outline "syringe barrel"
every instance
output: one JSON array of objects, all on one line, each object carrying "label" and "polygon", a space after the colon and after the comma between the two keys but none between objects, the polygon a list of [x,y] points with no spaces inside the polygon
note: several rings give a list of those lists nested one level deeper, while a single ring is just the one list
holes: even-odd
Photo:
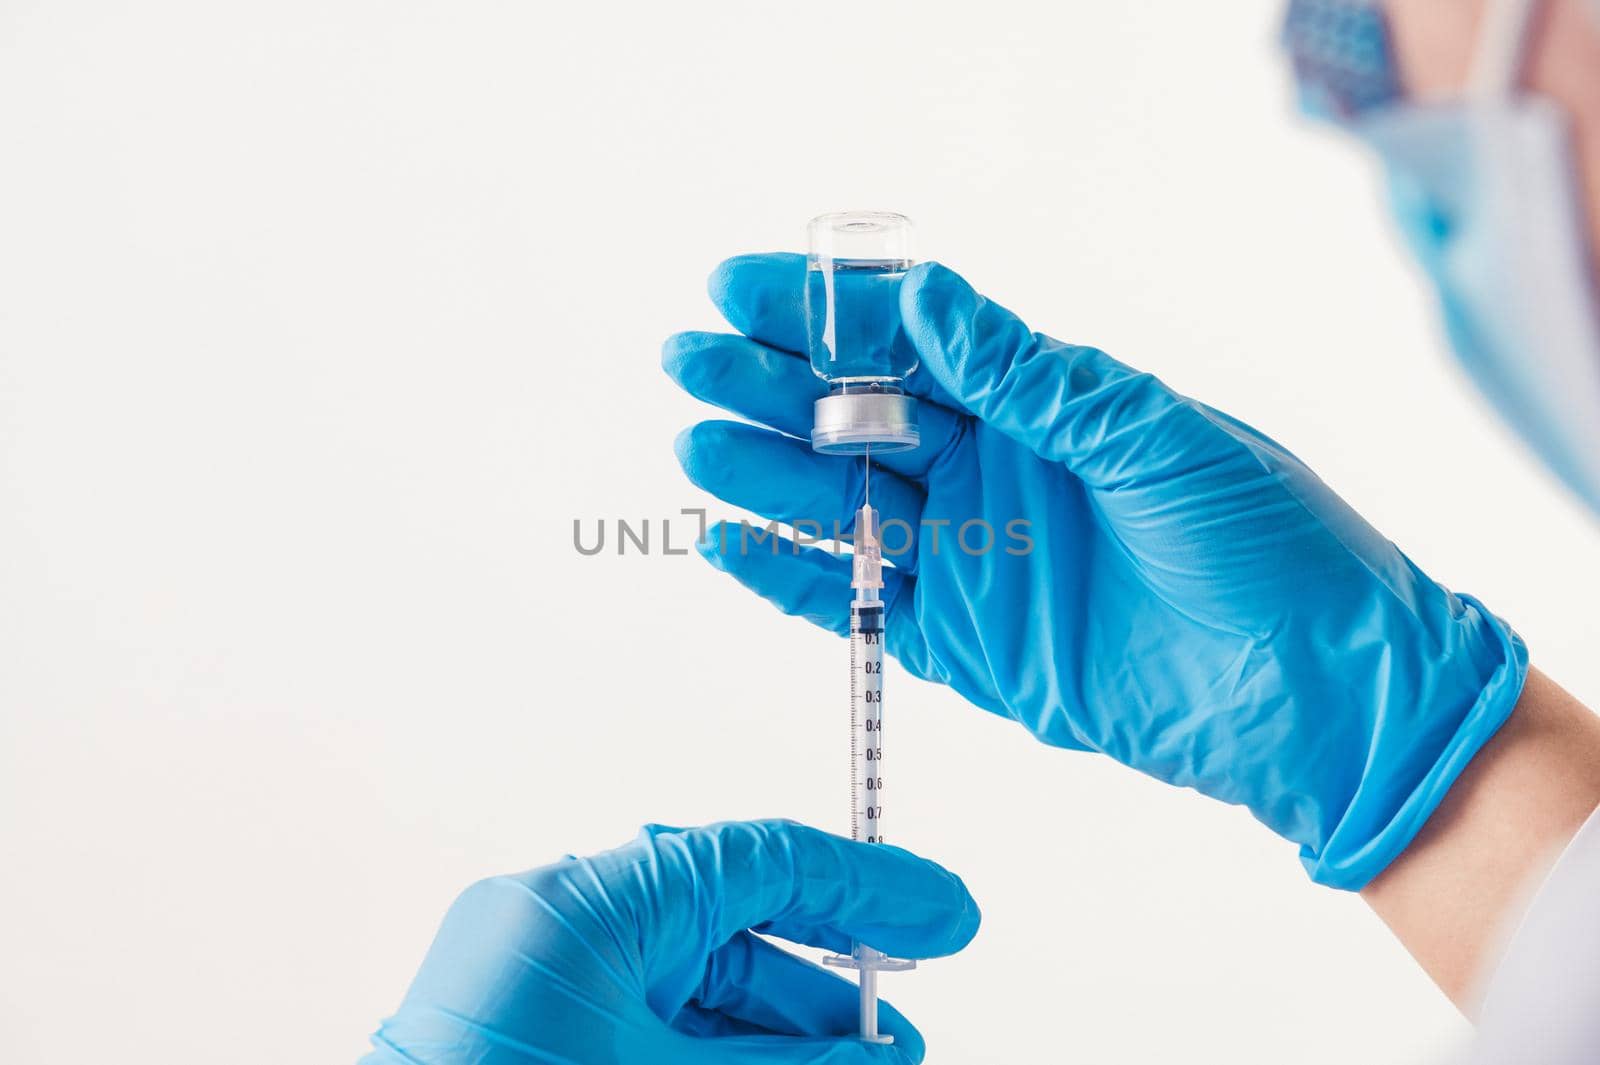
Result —
[{"label": "syringe barrel", "polygon": [[884,606],[881,602],[857,600],[851,607],[851,676],[852,838],[871,843],[883,842],[881,826],[883,782],[882,769],[883,747],[882,741]]},{"label": "syringe barrel", "polygon": [[[886,605],[882,600],[882,555],[877,513],[865,502],[856,515],[852,585],[854,595],[850,609],[851,839],[874,844],[884,842],[881,826],[884,778],[882,770],[883,653],[886,639]],[[877,972],[914,968],[915,962],[892,958],[858,940],[849,956],[826,956],[825,964],[855,969],[859,975],[859,1021],[861,1038],[873,1043],[893,1043],[892,1037],[879,1033]]]}]

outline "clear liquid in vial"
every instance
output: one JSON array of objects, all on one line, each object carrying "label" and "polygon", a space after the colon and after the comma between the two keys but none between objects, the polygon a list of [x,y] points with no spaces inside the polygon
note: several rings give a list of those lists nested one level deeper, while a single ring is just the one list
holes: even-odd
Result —
[{"label": "clear liquid in vial", "polygon": [[898,386],[900,381],[915,368],[917,360],[914,350],[902,333],[898,290],[909,265],[903,260],[866,260],[836,259],[808,264],[806,294],[806,318],[809,355],[815,373],[835,384],[870,386],[873,382]]}]

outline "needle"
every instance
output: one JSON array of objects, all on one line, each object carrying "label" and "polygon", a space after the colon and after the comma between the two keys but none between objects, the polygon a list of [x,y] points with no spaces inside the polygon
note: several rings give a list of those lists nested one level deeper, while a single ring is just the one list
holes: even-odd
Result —
[{"label": "needle", "polygon": [[864,463],[864,505],[870,505],[870,442],[865,447],[863,465]]}]

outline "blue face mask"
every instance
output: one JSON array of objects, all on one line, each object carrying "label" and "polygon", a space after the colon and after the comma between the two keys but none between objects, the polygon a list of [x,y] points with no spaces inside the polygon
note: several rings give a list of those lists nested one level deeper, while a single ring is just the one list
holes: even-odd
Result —
[{"label": "blue face mask", "polygon": [[[1414,253],[1434,285],[1452,348],[1478,388],[1547,465],[1596,512],[1600,512],[1600,309],[1586,238],[1587,220],[1564,113],[1550,100],[1515,93],[1516,73],[1532,3],[1528,0],[1490,0],[1471,89],[1462,100],[1415,105],[1375,91],[1373,77],[1324,78],[1314,62],[1310,98],[1315,109],[1332,113],[1375,149],[1387,171],[1393,210]],[[1294,50],[1295,13],[1341,6],[1324,1],[1293,4],[1287,35]],[[1369,33],[1361,55],[1392,72],[1386,47],[1374,48]],[[1369,100],[1352,107],[1351,85],[1366,89]],[[1369,17],[1382,18],[1371,5],[1359,5]],[[1307,70],[1296,53],[1304,87]]]}]

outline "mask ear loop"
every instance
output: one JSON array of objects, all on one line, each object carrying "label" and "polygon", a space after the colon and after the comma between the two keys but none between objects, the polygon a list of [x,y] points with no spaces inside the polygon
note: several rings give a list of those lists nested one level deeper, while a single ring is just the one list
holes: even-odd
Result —
[{"label": "mask ear loop", "polygon": [[1489,0],[1484,9],[1482,27],[1468,82],[1468,94],[1471,99],[1482,101],[1502,101],[1514,95],[1518,88],[1530,28],[1538,0]]}]

